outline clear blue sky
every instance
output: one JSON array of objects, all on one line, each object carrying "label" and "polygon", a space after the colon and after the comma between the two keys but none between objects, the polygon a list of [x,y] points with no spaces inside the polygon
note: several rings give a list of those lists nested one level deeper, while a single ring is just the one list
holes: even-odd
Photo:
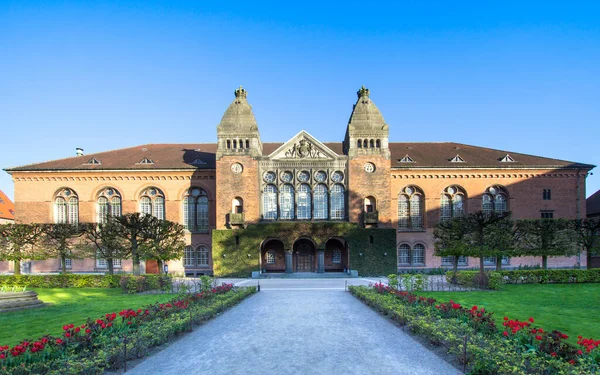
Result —
[{"label": "clear blue sky", "polygon": [[[390,125],[391,141],[453,141],[600,165],[600,6],[598,1],[528,2],[452,2],[396,1],[388,3],[343,1],[330,5],[319,2],[236,2],[230,1],[160,2],[146,1],[102,2],[4,1],[0,3],[0,133],[2,137],[1,168],[71,156],[77,146],[90,153],[147,143],[215,142],[217,124],[233,97],[233,90],[241,84],[248,89],[263,141],[285,141],[303,128],[322,141],[342,141],[357,89],[363,84],[371,89],[371,96]],[[0,188],[13,198],[13,185],[9,175],[0,171]],[[588,196],[600,188],[600,171],[587,179]]]}]

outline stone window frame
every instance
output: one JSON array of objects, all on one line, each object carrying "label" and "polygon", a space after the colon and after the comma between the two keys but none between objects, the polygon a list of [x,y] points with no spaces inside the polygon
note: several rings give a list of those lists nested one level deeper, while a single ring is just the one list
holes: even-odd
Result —
[{"label": "stone window frame", "polygon": [[487,213],[493,212],[500,213],[504,213],[508,211],[508,204],[509,198],[507,190],[503,187],[499,185],[494,185],[487,188],[485,192],[482,196],[482,212]]},{"label": "stone window frame", "polygon": [[467,212],[467,203],[468,197],[465,189],[458,185],[449,185],[442,192],[440,200],[440,221],[444,221],[449,220],[455,217],[463,217]]},{"label": "stone window frame", "polygon": [[402,188],[398,196],[397,210],[398,218],[398,231],[421,231],[425,230],[425,195],[422,189],[415,185],[408,185]]},{"label": "stone window frame", "polygon": [[[426,267],[427,249],[425,244],[421,242],[418,242],[411,245],[411,244],[404,242],[399,244],[397,248],[398,253],[397,264],[398,267]],[[422,261],[416,261],[416,259],[422,259]]]},{"label": "stone window frame", "polygon": [[153,186],[144,189],[140,195],[139,200],[139,212],[143,214],[151,215],[161,220],[165,220],[166,213],[165,206],[165,196],[161,189]]},{"label": "stone window frame", "polygon": [[60,188],[55,194],[53,206],[54,208],[54,222],[58,224],[79,224],[79,206],[78,208],[79,201],[77,193],[73,189],[67,188]]},{"label": "stone window frame", "polygon": [[268,250],[266,253],[266,264],[276,264],[276,251],[274,250]]},{"label": "stone window frame", "polygon": [[122,197],[120,193],[116,188],[110,187],[106,187],[101,190],[98,194],[96,200],[96,223],[105,223],[108,216],[118,217],[122,215]]},{"label": "stone window frame", "polygon": [[209,228],[210,205],[207,192],[202,187],[192,186],[186,192],[182,200],[183,225],[185,230],[191,233],[208,233],[210,226]]}]

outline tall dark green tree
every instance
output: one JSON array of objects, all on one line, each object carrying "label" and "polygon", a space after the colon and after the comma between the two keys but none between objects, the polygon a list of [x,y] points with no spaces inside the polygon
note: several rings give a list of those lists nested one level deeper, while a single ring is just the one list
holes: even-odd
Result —
[{"label": "tall dark green tree", "polygon": [[83,237],[84,239],[80,246],[82,248],[102,259],[106,260],[109,274],[114,274],[114,260],[121,259],[125,259],[129,258],[130,250],[125,241],[119,235],[120,224],[114,217],[109,216],[104,223],[90,224],[86,229]]},{"label": "tall dark green tree", "polygon": [[511,218],[510,213],[506,213],[503,217],[496,221],[486,229],[485,240],[487,244],[489,256],[494,256],[495,260],[496,270],[501,270],[502,264],[503,257],[512,257],[518,255],[517,251],[520,233],[517,229],[515,223]]},{"label": "tall dark green tree", "polygon": [[0,226],[0,261],[10,261],[14,262],[14,275],[21,275],[21,262],[27,260],[44,259],[44,254],[40,252],[35,252],[35,247],[40,244],[43,232],[43,226],[39,224],[5,224]]},{"label": "tall dark green tree", "polygon": [[600,253],[600,218],[587,218],[589,219],[572,220],[571,225],[573,230],[578,244],[586,252],[587,268],[591,268],[592,256]]},{"label": "tall dark green tree", "polygon": [[80,242],[80,238],[84,233],[89,224],[81,223],[77,224],[47,224],[43,225],[43,230],[44,234],[43,241],[43,245],[44,251],[47,257],[59,257],[61,264],[61,273],[67,273],[66,259],[80,259],[92,256],[92,254],[81,246]]},{"label": "tall dark green tree", "polygon": [[151,229],[158,220],[153,216],[140,213],[129,213],[115,218],[117,225],[117,235],[124,243],[125,251],[131,258],[133,262],[133,271],[134,275],[140,275],[140,262],[144,257],[143,250],[145,249],[146,243],[149,239],[151,234]]},{"label": "tall dark green tree", "polygon": [[153,259],[157,261],[159,268],[159,273],[163,273],[165,261],[182,258],[185,247],[184,227],[180,224],[165,220],[157,220],[151,222],[147,230],[146,240],[141,247],[144,255],[144,259]]},{"label": "tall dark green tree", "polygon": [[519,244],[519,251],[521,255],[538,256],[542,256],[542,268],[547,270],[548,257],[557,256],[572,256],[577,254],[577,240],[572,225],[569,220],[563,219],[537,219],[533,220],[519,220],[517,223],[517,230],[521,233]]},{"label": "tall dark green tree", "polygon": [[470,232],[470,228],[467,221],[464,217],[455,217],[453,219],[439,222],[434,228],[434,241],[435,255],[440,256],[453,256],[453,270],[455,276],[458,268],[459,257],[464,256],[468,253],[469,246],[466,241],[466,238]]}]

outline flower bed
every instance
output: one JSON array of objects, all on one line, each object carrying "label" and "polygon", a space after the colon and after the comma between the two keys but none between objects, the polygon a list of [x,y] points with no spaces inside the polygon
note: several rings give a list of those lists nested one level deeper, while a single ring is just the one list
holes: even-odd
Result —
[{"label": "flower bed", "polygon": [[593,374],[600,372],[600,341],[579,337],[578,346],[571,345],[565,342],[566,335],[558,331],[548,332],[542,328],[534,326],[534,319],[523,322],[505,317],[503,330],[498,330],[492,317],[493,313],[476,306],[466,308],[452,301],[444,303],[407,292],[401,292],[381,284],[375,284],[372,288],[351,286],[351,293],[376,310],[390,317],[414,333],[427,339],[431,344],[445,348],[462,366],[466,373],[473,374]]},{"label": "flower bed", "polygon": [[26,340],[12,347],[0,346],[0,374],[100,374],[108,370],[114,370],[123,366],[125,361],[145,356],[151,348],[169,341],[175,336],[213,317],[227,308],[236,304],[256,291],[255,287],[243,288],[235,288],[230,284],[224,284],[204,292],[192,294],[182,295],[166,303],[158,303],[140,308],[108,313],[97,319],[88,319],[87,323],[80,326],[69,324],[63,325],[63,334],[59,337],[46,335],[36,340]]}]

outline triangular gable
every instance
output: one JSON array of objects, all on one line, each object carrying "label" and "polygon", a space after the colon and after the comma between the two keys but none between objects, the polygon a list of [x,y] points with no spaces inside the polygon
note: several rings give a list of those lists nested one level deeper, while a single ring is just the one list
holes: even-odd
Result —
[{"label": "triangular gable", "polygon": [[456,156],[450,160],[450,162],[457,163],[462,163],[466,161],[458,154],[456,154]]},{"label": "triangular gable", "polygon": [[510,154],[507,153],[504,157],[500,159],[500,162],[506,163],[507,162],[515,162],[514,158],[511,157]]},{"label": "triangular gable", "polygon": [[336,159],[339,155],[305,131],[303,130],[274,151],[269,155],[270,159]]},{"label": "triangular gable", "polygon": [[407,154],[402,158],[397,161],[400,163],[414,163],[414,160]]}]

